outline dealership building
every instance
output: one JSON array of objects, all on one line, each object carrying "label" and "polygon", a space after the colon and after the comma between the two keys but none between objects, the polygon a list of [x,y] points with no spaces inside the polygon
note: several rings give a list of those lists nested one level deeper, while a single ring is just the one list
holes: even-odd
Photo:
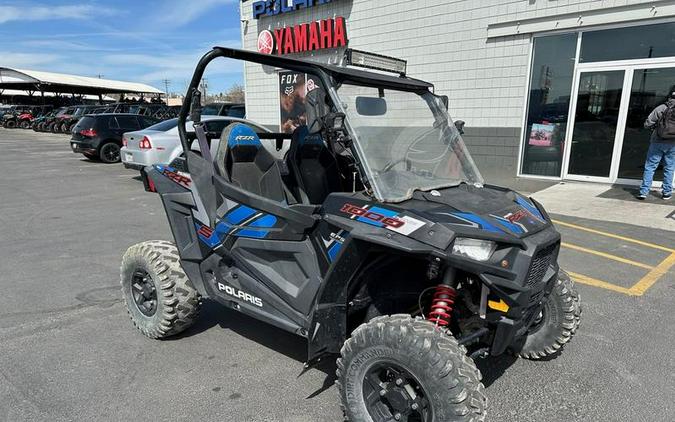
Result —
[{"label": "dealership building", "polygon": [[[495,183],[518,176],[558,180],[574,180],[634,184],[641,178],[650,132],[642,127],[646,117],[675,87],[675,1],[595,0],[311,0],[243,0],[241,6],[243,49],[338,64],[343,63],[348,48],[407,60],[407,75],[434,83],[436,94],[448,96],[451,117],[466,122],[465,140],[486,180]],[[246,102],[248,118],[285,130],[284,97],[291,89],[288,81],[297,77],[249,63],[245,66]],[[656,180],[662,180],[662,170],[658,170]]]}]

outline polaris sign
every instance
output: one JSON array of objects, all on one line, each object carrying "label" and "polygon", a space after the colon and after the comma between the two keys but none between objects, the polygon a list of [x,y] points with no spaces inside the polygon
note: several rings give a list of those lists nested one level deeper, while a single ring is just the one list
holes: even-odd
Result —
[{"label": "polaris sign", "polygon": [[285,13],[293,12],[302,9],[310,8],[314,6],[329,3],[334,0],[262,0],[254,3],[252,7],[253,9],[253,18],[258,19],[262,16],[274,16]]}]

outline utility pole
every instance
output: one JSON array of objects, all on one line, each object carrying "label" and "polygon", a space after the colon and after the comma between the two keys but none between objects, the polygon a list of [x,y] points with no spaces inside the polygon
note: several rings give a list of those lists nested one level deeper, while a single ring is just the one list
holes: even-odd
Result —
[{"label": "utility pole", "polygon": [[206,104],[208,96],[207,97],[208,82],[207,78],[202,78],[201,83],[201,91],[203,95],[204,100],[204,104]]},{"label": "utility pole", "polygon": [[97,76],[100,80],[101,79],[105,76],[99,73]]},{"label": "utility pole", "polygon": [[165,86],[165,89],[166,99],[168,103],[169,93],[169,88],[171,81],[168,79],[163,79],[163,82]]}]

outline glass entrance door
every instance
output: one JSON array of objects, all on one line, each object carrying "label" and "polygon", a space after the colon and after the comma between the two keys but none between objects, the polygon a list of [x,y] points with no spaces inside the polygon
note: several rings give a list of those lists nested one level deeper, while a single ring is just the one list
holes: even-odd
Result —
[{"label": "glass entrance door", "polygon": [[604,70],[600,71],[583,71],[578,74],[578,87],[575,99],[573,129],[571,136],[567,168],[567,177],[575,179],[605,181],[610,181],[615,147],[619,125],[625,75],[626,70]]},{"label": "glass entrance door", "polygon": [[[650,142],[651,130],[644,128],[644,122],[653,109],[665,102],[670,93],[675,91],[675,67],[667,67],[655,68],[633,69],[632,82],[624,133],[618,172],[618,178],[626,181],[641,180],[643,174],[646,155]],[[653,180],[657,181],[663,181],[663,169],[660,165]]]}]

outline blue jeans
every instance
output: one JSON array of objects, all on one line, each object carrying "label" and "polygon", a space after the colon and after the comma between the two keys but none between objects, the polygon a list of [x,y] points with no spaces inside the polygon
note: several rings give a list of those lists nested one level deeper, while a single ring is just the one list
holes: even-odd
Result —
[{"label": "blue jeans", "polygon": [[663,158],[664,164],[664,174],[662,191],[664,195],[672,194],[672,189],[673,177],[675,169],[675,144],[671,143],[656,143],[652,142],[648,150],[643,179],[640,189],[640,194],[647,195],[652,184],[654,173]]}]

